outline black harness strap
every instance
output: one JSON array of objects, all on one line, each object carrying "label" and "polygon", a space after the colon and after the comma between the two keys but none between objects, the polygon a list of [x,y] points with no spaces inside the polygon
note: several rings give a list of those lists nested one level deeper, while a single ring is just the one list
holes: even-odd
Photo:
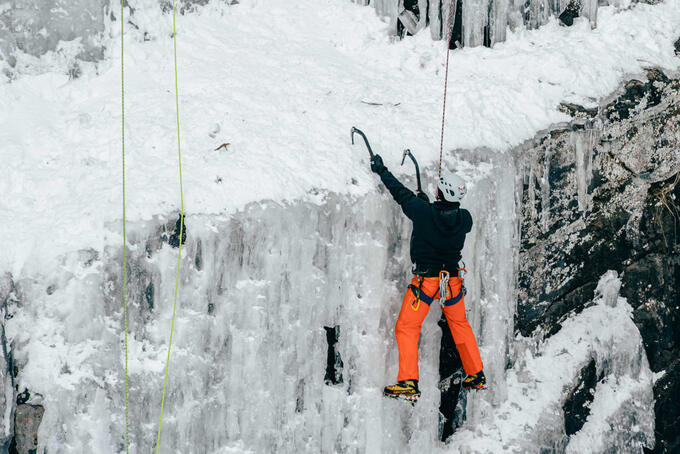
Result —
[{"label": "black harness strap", "polygon": [[[413,293],[416,298],[416,301],[421,301],[425,302],[430,307],[433,301],[437,300],[437,295],[439,292],[438,288],[433,296],[429,296],[422,291],[422,285],[423,279],[419,277],[420,283],[418,288],[412,284],[409,285],[409,288]],[[462,285],[460,292],[456,295],[445,301],[444,307],[452,306],[460,302],[466,293],[464,285]],[[453,294],[452,293],[450,282],[448,286],[449,294]]]}]

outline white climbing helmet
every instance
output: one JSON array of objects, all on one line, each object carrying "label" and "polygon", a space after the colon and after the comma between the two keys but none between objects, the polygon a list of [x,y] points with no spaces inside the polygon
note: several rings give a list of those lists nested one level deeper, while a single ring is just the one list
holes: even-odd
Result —
[{"label": "white climbing helmet", "polygon": [[463,199],[467,192],[466,183],[461,177],[453,173],[445,171],[441,175],[437,186],[443,194],[445,200],[451,202],[459,202]]}]

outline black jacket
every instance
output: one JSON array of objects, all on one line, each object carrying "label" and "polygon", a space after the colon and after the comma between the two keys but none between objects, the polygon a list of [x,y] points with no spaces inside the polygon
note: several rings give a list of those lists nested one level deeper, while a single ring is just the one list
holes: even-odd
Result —
[{"label": "black jacket", "polygon": [[418,197],[395,178],[386,168],[379,176],[397,203],[401,206],[404,213],[413,223],[413,228],[410,245],[411,261],[415,264],[417,269],[431,270],[434,274],[443,269],[453,272],[458,269],[458,263],[461,259],[461,251],[464,245],[466,234],[471,231],[473,222],[470,213],[466,210],[461,208],[459,203],[440,201],[432,203]]}]

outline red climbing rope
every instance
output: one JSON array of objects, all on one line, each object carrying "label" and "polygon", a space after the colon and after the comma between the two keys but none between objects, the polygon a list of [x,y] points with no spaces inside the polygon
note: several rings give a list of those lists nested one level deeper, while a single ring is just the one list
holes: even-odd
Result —
[{"label": "red climbing rope", "polygon": [[451,0],[451,5],[449,11],[447,36],[445,40],[446,44],[446,56],[444,90],[443,101],[440,146],[440,155],[438,175],[438,180],[441,176],[441,174],[443,159],[443,146],[445,122],[446,104],[448,80],[448,75],[450,47],[450,40],[452,36],[452,32],[454,12],[454,0]]}]

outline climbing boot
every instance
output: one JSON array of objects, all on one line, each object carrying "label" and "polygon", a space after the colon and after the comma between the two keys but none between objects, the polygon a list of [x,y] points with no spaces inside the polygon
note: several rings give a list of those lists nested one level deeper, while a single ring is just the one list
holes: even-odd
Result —
[{"label": "climbing boot", "polygon": [[468,375],[463,382],[463,388],[468,390],[471,389],[487,389],[486,383],[486,379],[483,370],[475,374]]},{"label": "climbing boot", "polygon": [[420,392],[418,388],[418,380],[403,380],[394,385],[386,386],[384,389],[384,396],[390,397],[404,400],[411,403],[412,405],[416,403],[420,395]]}]

